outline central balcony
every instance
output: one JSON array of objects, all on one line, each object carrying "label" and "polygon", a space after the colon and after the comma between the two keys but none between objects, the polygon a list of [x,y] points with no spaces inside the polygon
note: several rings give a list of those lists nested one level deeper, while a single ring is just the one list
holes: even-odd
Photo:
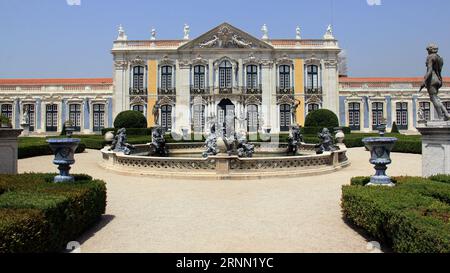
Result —
[{"label": "central balcony", "polygon": [[130,87],[129,90],[129,95],[137,95],[135,96],[147,95],[147,89],[145,88],[138,88]]},{"label": "central balcony", "polygon": [[309,87],[305,88],[305,93],[311,95],[322,94],[322,87],[312,88],[307,88]]},{"label": "central balcony", "polygon": [[176,88],[158,88],[158,94],[161,95],[176,95]]},{"label": "central balcony", "polygon": [[204,95],[208,93],[209,93],[209,92],[208,88],[204,87],[197,87],[191,86],[190,89],[191,94],[194,95]]},{"label": "central balcony", "polygon": [[277,94],[282,95],[290,95],[294,93],[294,89],[292,87],[288,88],[283,88],[277,87]]}]

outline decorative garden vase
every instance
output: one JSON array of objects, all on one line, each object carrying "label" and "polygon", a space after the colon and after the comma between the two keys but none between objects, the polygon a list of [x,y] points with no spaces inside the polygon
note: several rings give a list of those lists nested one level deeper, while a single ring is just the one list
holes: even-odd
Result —
[{"label": "decorative garden vase", "polygon": [[391,178],[386,174],[387,167],[392,161],[390,157],[390,154],[397,141],[397,138],[387,137],[369,137],[362,140],[366,148],[370,151],[371,155],[370,163],[375,165],[376,175],[372,176],[370,182],[367,186],[374,186],[372,185],[381,186],[396,186],[392,182]]},{"label": "decorative garden vase", "polygon": [[55,183],[66,182],[73,182],[74,178],[69,174],[71,167],[69,166],[75,163],[74,155],[76,149],[80,143],[80,139],[66,138],[64,139],[51,139],[47,140],[47,142],[54,153],[55,157],[53,163],[58,166],[59,171],[59,175],[55,176],[54,181]]}]

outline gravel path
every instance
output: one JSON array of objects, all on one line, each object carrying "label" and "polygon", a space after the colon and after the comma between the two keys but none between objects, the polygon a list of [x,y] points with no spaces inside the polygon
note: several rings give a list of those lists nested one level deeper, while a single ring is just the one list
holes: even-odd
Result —
[{"label": "gravel path", "polygon": [[[160,179],[149,177],[124,175],[104,170],[98,165],[101,155],[99,151],[91,150],[75,156],[77,161],[73,169],[73,173],[86,173],[107,182],[108,192],[108,201],[107,212],[100,224],[80,238],[83,252],[218,252],[367,252],[367,239],[348,226],[342,219],[340,206],[341,186],[348,183],[351,177],[371,174],[375,171],[368,162],[369,154],[362,148],[349,149],[348,155],[352,163],[350,167],[335,173],[320,176],[250,181],[203,181]],[[393,154],[393,162],[388,171],[390,175],[421,175],[421,155]],[[55,172],[57,167],[51,164],[51,155],[37,158],[19,160],[19,172]]]}]

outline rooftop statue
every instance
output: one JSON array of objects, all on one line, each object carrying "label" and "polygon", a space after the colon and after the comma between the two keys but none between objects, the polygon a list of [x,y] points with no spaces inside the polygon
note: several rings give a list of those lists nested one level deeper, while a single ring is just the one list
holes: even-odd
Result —
[{"label": "rooftop statue", "polygon": [[261,29],[262,33],[263,33],[262,38],[263,40],[267,40],[269,39],[268,32],[268,28],[266,24],[264,24]]},{"label": "rooftop statue", "polygon": [[427,72],[424,78],[424,80],[419,92],[420,92],[425,88],[427,89],[432,103],[437,112],[439,120],[443,120],[447,121],[450,120],[450,115],[438,96],[439,90],[443,84],[442,74],[442,70],[444,63],[443,59],[438,53],[438,46],[434,44],[430,44],[427,48],[428,54],[429,54],[426,61]]},{"label": "rooftop statue", "polygon": [[296,29],[296,38],[297,40],[301,40],[301,30],[300,26],[297,26]]},{"label": "rooftop statue", "polygon": [[190,26],[187,24],[185,24],[184,27],[184,40],[189,40],[190,32]]}]

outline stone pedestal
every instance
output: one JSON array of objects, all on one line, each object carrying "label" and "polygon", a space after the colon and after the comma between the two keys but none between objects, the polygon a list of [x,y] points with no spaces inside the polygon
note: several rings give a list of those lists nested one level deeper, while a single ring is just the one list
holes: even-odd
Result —
[{"label": "stone pedestal", "polygon": [[418,131],[422,134],[422,172],[424,177],[427,177],[438,174],[450,174],[450,121],[430,121],[425,124],[417,127]]},{"label": "stone pedestal", "polygon": [[24,123],[26,124],[21,124],[21,126],[23,129],[22,133],[21,134],[22,137],[28,137],[30,133],[29,128],[29,124],[28,124]]},{"label": "stone pedestal", "polygon": [[17,174],[18,149],[18,137],[22,131],[21,129],[8,129],[0,128],[0,174]]}]

